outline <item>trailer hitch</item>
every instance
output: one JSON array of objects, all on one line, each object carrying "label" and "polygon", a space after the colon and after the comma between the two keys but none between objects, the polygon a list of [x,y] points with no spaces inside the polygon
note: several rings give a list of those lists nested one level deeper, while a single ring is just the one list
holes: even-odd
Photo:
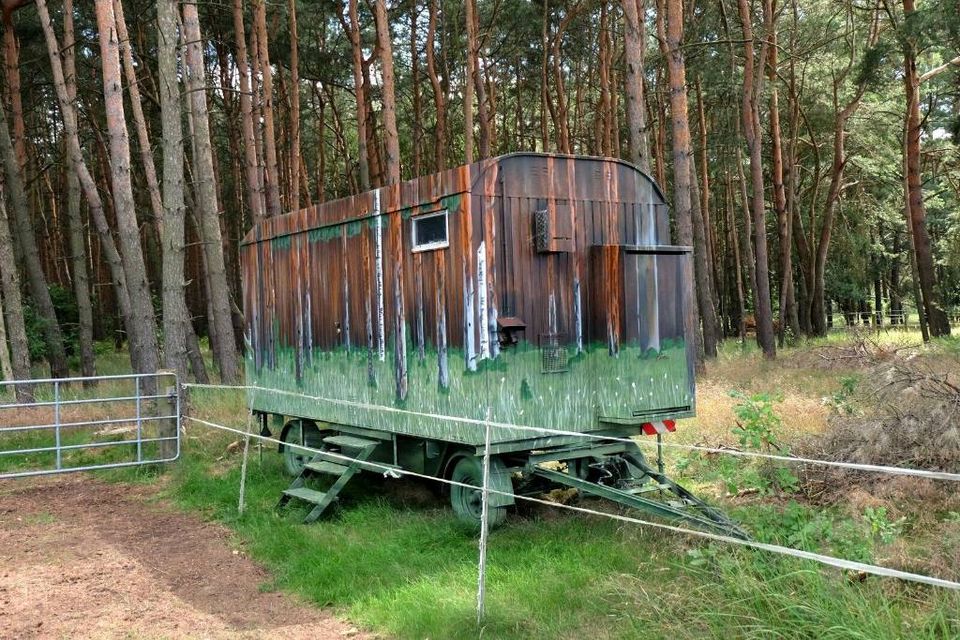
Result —
[{"label": "trailer hitch", "polygon": [[744,540],[750,540],[751,536],[733,520],[720,510],[711,506],[672,480],[658,469],[650,465],[637,446],[633,445],[621,454],[608,457],[589,467],[609,474],[597,479],[584,479],[573,474],[537,466],[533,467],[533,474],[554,483],[577,489],[583,493],[606,499],[668,520],[686,522],[702,530],[729,536]]}]

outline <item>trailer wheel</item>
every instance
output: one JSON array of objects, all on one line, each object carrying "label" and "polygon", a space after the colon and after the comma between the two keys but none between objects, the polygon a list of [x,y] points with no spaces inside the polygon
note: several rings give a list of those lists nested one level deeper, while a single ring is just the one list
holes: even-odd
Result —
[{"label": "trailer wheel", "polygon": [[312,448],[322,448],[323,442],[323,434],[314,422],[304,420],[290,420],[284,427],[281,436],[284,467],[287,474],[293,476],[298,476],[303,470],[305,464],[313,458],[314,454],[292,445],[301,445]]},{"label": "trailer wheel", "polygon": [[[478,528],[480,527],[482,518],[482,501],[483,469],[482,458],[475,456],[463,456],[456,461],[450,479],[456,484],[450,485],[450,499],[455,515],[462,521]],[[512,483],[503,463],[499,458],[491,457],[490,464],[490,489],[500,492],[512,493]],[[505,506],[495,506],[500,493],[490,496],[488,511],[488,524],[492,528],[504,523],[507,513]]]}]

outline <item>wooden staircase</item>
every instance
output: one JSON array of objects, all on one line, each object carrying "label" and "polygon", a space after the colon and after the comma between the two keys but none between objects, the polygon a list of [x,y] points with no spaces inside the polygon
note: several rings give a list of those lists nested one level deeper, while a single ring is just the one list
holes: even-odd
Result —
[{"label": "wooden staircase", "polygon": [[[324,438],[324,444],[329,450],[316,453],[314,457],[304,465],[303,469],[283,493],[277,508],[285,506],[292,498],[315,505],[302,521],[308,523],[316,521],[330,505],[336,501],[339,494],[356,473],[364,469],[382,472],[387,465],[367,463],[368,459],[381,442],[349,435],[337,435]],[[312,488],[307,484],[319,484],[323,480],[332,480],[332,484],[323,491]]]}]

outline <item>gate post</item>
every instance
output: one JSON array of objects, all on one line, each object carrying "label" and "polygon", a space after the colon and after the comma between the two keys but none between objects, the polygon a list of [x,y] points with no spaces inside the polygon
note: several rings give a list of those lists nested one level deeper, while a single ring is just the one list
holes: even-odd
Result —
[{"label": "gate post", "polygon": [[[172,375],[175,382],[173,386],[169,386],[164,389],[163,397],[159,398],[157,403],[158,415],[162,419],[158,421],[158,437],[165,438],[178,438],[179,420],[179,383],[174,372],[168,371],[158,371],[158,377],[165,375]],[[179,456],[179,440],[163,440],[159,442],[160,459],[165,460],[172,460]]]}]

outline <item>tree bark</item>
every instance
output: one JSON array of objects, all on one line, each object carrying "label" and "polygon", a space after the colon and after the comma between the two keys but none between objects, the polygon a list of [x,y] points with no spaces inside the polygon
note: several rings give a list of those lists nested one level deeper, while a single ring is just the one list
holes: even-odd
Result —
[{"label": "tree bark", "polygon": [[609,21],[606,2],[601,5],[599,31],[598,35],[599,41],[598,52],[600,96],[595,121],[597,128],[595,139],[599,145],[599,155],[611,157],[613,144],[612,139],[611,79],[612,71],[612,44],[609,35]]},{"label": "tree bark", "polygon": [[[755,73],[752,19],[747,0],[738,0],[738,6],[743,32],[745,59],[743,77],[742,118],[750,156],[751,183],[753,188],[752,209],[754,233],[755,285],[756,297],[754,301],[758,340],[765,357],[772,359],[777,354],[773,326],[768,267],[768,257],[765,220],[764,183],[762,162],[761,133],[758,96],[761,92],[762,73]],[[761,65],[766,56],[766,42],[760,53]]]},{"label": "tree bark", "polygon": [[705,248],[714,307],[718,307],[720,297],[718,291],[720,279],[718,269],[718,261],[716,257],[714,227],[712,223],[712,213],[710,209],[710,178],[708,150],[707,121],[705,111],[700,78],[698,77],[695,84],[697,99],[697,117],[700,136],[699,159],[699,176],[702,182],[700,186],[700,207],[705,233]]},{"label": "tree bark", "polygon": [[357,0],[349,0],[349,35],[351,43],[356,102],[359,176],[360,190],[365,191],[370,190],[371,184],[366,125],[367,103],[365,93],[363,66],[363,53],[360,28],[359,24]]},{"label": "tree bark", "polygon": [[746,319],[745,288],[743,282],[743,274],[741,252],[738,229],[736,224],[735,201],[732,186],[728,175],[726,187],[727,198],[726,202],[727,208],[728,243],[734,259],[734,277],[737,296],[738,323],[738,335],[741,343],[746,341]]},{"label": "tree bark", "polygon": [[442,171],[446,166],[446,104],[445,93],[439,79],[436,66],[435,47],[436,27],[439,9],[439,0],[429,0],[429,18],[426,45],[426,57],[427,71],[433,91],[435,118],[436,116],[435,133],[435,171]]},{"label": "tree bark", "polygon": [[[552,40],[551,48],[553,63],[556,98],[556,108],[554,117],[557,137],[557,146],[560,153],[571,154],[572,148],[569,127],[569,112],[560,47],[566,30],[571,22],[585,5],[581,2],[577,2],[569,8],[560,22]],[[547,92],[548,106],[549,106],[549,92]]]},{"label": "tree bark", "polygon": [[396,109],[395,82],[391,38],[385,0],[375,0],[374,5],[379,54],[381,63],[383,80],[382,113],[384,128],[386,155],[386,179],[385,184],[394,184],[400,182],[400,162],[399,139],[396,120]]},{"label": "tree bark", "polygon": [[4,381],[10,381],[15,379],[13,372],[5,321],[4,317],[2,298],[0,294],[0,374]]},{"label": "tree bark", "polygon": [[159,367],[156,319],[140,241],[140,232],[135,213],[136,206],[132,192],[129,142],[125,118],[121,80],[119,44],[113,2],[96,3],[96,14],[99,33],[103,81],[103,87],[111,168],[111,180],[116,220],[122,249],[121,258],[128,288],[130,307],[129,321],[127,325],[131,355],[136,371],[144,373],[154,373]]},{"label": "tree bark", "polygon": [[290,58],[290,86],[289,90],[290,106],[290,153],[289,176],[289,209],[295,211],[300,208],[300,165],[301,161],[300,136],[300,103],[299,80],[299,54],[297,20],[296,0],[289,0]]},{"label": "tree bark", "polygon": [[105,214],[104,207],[97,186],[82,154],[77,127],[77,113],[69,90],[68,90],[59,53],[60,47],[55,35],[46,5],[46,0],[35,0],[46,44],[57,99],[63,120],[64,131],[63,136],[67,146],[70,168],[75,171],[90,210],[90,214],[98,233],[102,250],[102,257],[109,267],[115,290],[117,302],[125,325],[130,325],[130,299],[128,293],[127,280],[122,261]]},{"label": "tree bark", "polygon": [[[93,342],[93,328],[94,324],[86,251],[86,237],[81,212],[81,189],[76,170],[73,166],[69,153],[65,153],[66,166],[65,173],[67,188],[67,212],[73,288],[78,310],[78,334],[80,353],[81,375],[85,377],[92,377],[96,375],[95,352]],[[66,87],[72,103],[76,99],[75,40],[73,10],[73,0],[64,0],[64,42],[63,63]]]},{"label": "tree bark", "polygon": [[121,47],[123,66],[126,79],[132,116],[137,137],[138,145],[156,230],[158,236],[162,237],[163,207],[146,121],[142,106],[139,84],[133,59],[132,50],[122,6],[122,0],[113,0],[115,17],[117,22],[117,35]]},{"label": "tree bark", "polygon": [[19,243],[21,257],[32,301],[40,319],[47,351],[46,356],[49,363],[52,377],[65,377],[70,374],[60,328],[43,269],[32,223],[30,217],[29,206],[19,163],[10,136],[5,110],[0,106],[0,153],[3,157],[4,172],[9,202],[13,211],[14,225]]},{"label": "tree bark", "polygon": [[[6,212],[5,199],[0,188],[0,285],[3,295],[3,308],[7,334],[10,348],[12,375],[14,380],[27,380],[31,378],[29,349],[24,319],[19,278],[13,248],[13,242]],[[17,385],[15,390],[18,400],[22,402],[32,401],[32,388],[28,385]]]},{"label": "tree bark", "polygon": [[[490,123],[485,85],[479,62],[478,23],[475,0],[466,0],[464,4],[466,9],[467,55],[468,76],[472,82],[473,86],[470,95],[476,94],[477,110],[477,117],[479,121],[479,154],[481,159],[491,156],[491,141],[492,135]],[[472,100],[469,106],[470,126],[468,130],[472,136],[473,105]]]},{"label": "tree bark", "polygon": [[475,36],[473,32],[473,17],[474,3],[470,0],[466,0],[465,5],[465,16],[467,36],[467,49],[465,65],[463,98],[464,120],[464,145],[465,161],[468,165],[474,161],[474,92],[475,88],[474,81],[476,66],[474,62],[475,52]]},{"label": "tree bark", "polygon": [[773,204],[778,228],[780,284],[778,341],[781,347],[785,346],[787,329],[792,327],[790,320],[795,314],[793,288],[793,280],[791,227],[788,218],[784,179],[782,133],[780,121],[778,87],[778,51],[775,13],[772,0],[764,0],[763,10],[768,44],[767,70],[770,87],[770,97],[769,120],[771,143],[771,175],[773,190]]},{"label": "tree bark", "polygon": [[0,107],[0,150],[2,154],[10,207],[12,211],[16,242],[33,304],[40,319],[46,348],[46,355],[53,377],[67,377],[69,372],[62,336],[40,257],[25,187],[24,171],[26,162],[25,129],[20,91],[20,80],[17,44],[11,20],[6,20],[4,26],[5,68],[13,118],[13,139],[5,110]]},{"label": "tree bark", "polygon": [[266,18],[266,0],[254,0],[254,19],[257,36],[257,53],[262,82],[262,91],[263,145],[265,164],[265,191],[267,216],[281,215],[282,211],[279,193],[279,180],[274,113],[272,70],[270,63]]},{"label": "tree bark", "polygon": [[223,244],[219,218],[219,206],[215,181],[205,84],[205,67],[203,57],[203,44],[196,4],[184,3],[183,8],[183,30],[186,47],[184,58],[186,85],[194,130],[193,141],[194,177],[197,209],[209,282],[208,294],[212,313],[209,319],[217,338],[214,342],[215,356],[224,383],[233,384],[239,380],[238,360],[231,315],[231,306],[223,252]]},{"label": "tree bark", "polygon": [[646,11],[645,0],[622,0],[624,16],[624,29],[626,68],[625,72],[626,108],[627,126],[629,130],[629,160],[644,172],[650,174],[649,149],[644,94],[644,72],[646,41],[645,15]]},{"label": "tree bark", "polygon": [[409,27],[410,33],[411,79],[413,108],[412,129],[412,176],[419,177],[422,173],[423,137],[421,80],[420,59],[418,40],[418,27],[419,9],[416,2],[411,2]]},{"label": "tree bark", "polygon": [[187,335],[191,322],[185,296],[184,255],[184,187],[182,114],[177,69],[177,0],[157,0],[157,50],[162,132],[164,221],[162,239],[162,254],[163,266],[162,285],[164,365],[185,380],[189,370]]},{"label": "tree bark", "polygon": [[657,26],[661,49],[666,60],[669,74],[671,122],[673,148],[674,192],[674,203],[678,240],[680,244],[694,247],[694,281],[683,287],[685,335],[689,345],[695,340],[698,332],[698,324],[702,322],[704,356],[716,357],[716,322],[712,304],[712,297],[704,269],[706,265],[703,242],[703,233],[696,233],[692,200],[692,182],[695,178],[692,171],[689,122],[687,102],[685,61],[682,50],[683,38],[683,8],[681,0],[667,0],[658,3]]},{"label": "tree bark", "polygon": [[25,121],[22,102],[21,87],[21,78],[19,68],[19,48],[13,23],[13,13],[4,16],[4,63],[13,124],[12,138],[17,162],[20,171],[24,171],[26,167]]},{"label": "tree bark", "polygon": [[697,290],[697,298],[703,334],[704,353],[707,358],[714,358],[717,354],[717,345],[721,338],[722,333],[715,305],[716,295],[711,277],[711,267],[709,263],[709,253],[707,240],[708,230],[706,226],[704,212],[702,208],[698,178],[698,170],[694,154],[690,153],[690,195],[694,253],[694,273]]},{"label": "tree bark", "polygon": [[[906,98],[906,138],[905,142],[907,197],[907,210],[913,234],[913,246],[916,257],[917,272],[927,323],[931,337],[948,336],[951,328],[940,299],[930,237],[926,225],[926,217],[921,174],[921,144],[922,124],[920,110],[920,77],[917,70],[917,49],[915,41],[911,38],[904,42],[904,83]],[[908,16],[916,11],[914,0],[903,0],[904,14]]]},{"label": "tree bark", "polygon": [[[253,107],[251,71],[248,59],[244,21],[243,0],[234,0],[233,11],[234,32],[237,45],[236,62],[238,69],[240,95],[239,100],[240,105],[241,133],[243,139],[244,157],[243,161],[245,190],[247,202],[253,224],[263,219],[265,207],[263,177],[257,152],[256,136],[253,118]],[[181,144],[179,153],[182,158],[182,144]],[[181,213],[182,218],[182,192],[181,194]],[[174,71],[176,61],[174,57]],[[168,202],[167,207],[172,206]]]}]

